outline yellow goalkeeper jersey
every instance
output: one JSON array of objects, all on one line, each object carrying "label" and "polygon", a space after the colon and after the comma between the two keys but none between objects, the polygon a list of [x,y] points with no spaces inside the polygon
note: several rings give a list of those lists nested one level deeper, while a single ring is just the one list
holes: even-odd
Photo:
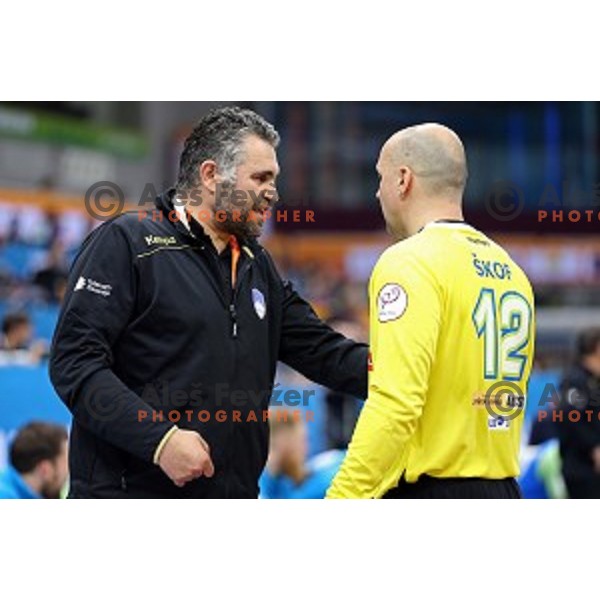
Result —
[{"label": "yellow goalkeeper jersey", "polygon": [[423,474],[438,478],[473,477],[500,479],[519,475],[518,457],[527,383],[531,369],[534,346],[534,297],[528,278],[502,247],[464,222],[432,222],[415,235],[388,248],[379,259],[369,283],[371,355],[368,396],[360,416],[345,459],[328,492],[327,498],[379,498],[396,485],[403,475],[407,482],[414,482]]}]

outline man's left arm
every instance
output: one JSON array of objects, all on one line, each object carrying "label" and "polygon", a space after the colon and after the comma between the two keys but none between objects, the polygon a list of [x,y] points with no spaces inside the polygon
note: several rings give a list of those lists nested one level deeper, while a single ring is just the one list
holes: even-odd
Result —
[{"label": "man's left arm", "polygon": [[339,392],[349,393],[359,398],[365,398],[367,394],[367,378],[368,346],[349,339],[334,330],[320,319],[309,304],[294,290],[291,282],[284,282],[284,289],[282,332],[279,359],[311,380]]},{"label": "man's left arm", "polygon": [[401,260],[384,256],[374,271],[370,288],[370,344],[373,357],[368,396],[355,429],[346,457],[327,494],[327,498],[371,498],[378,497],[397,482],[405,467],[405,450],[424,408],[429,385],[430,372],[434,361],[441,321],[441,295],[433,276],[422,263],[409,255]]}]

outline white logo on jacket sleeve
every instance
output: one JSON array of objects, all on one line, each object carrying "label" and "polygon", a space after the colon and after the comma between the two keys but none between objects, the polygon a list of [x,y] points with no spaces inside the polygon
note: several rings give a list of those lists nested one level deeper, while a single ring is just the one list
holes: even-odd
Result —
[{"label": "white logo on jacket sleeve", "polygon": [[110,296],[112,292],[112,285],[108,284],[104,284],[90,278],[80,276],[76,283],[74,287],[74,292],[84,290],[106,297]]},{"label": "white logo on jacket sleeve", "polygon": [[79,277],[78,282],[77,280],[76,284],[74,288],[74,291],[78,291],[85,288],[86,284],[86,279],[83,277]]},{"label": "white logo on jacket sleeve", "polygon": [[254,308],[257,315],[261,320],[265,317],[267,309],[264,295],[257,289],[253,287],[252,292],[252,299]]},{"label": "white logo on jacket sleeve", "polygon": [[401,317],[406,310],[408,303],[408,297],[403,287],[398,284],[392,283],[388,283],[382,287],[377,296],[377,302],[378,320],[383,323],[395,320]]}]

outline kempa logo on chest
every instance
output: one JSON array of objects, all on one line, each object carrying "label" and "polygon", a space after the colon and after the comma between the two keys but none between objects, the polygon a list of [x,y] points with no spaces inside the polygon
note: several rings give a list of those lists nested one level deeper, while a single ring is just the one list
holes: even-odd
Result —
[{"label": "kempa logo on chest", "polygon": [[177,244],[177,239],[173,236],[164,237],[158,236],[149,235],[144,238],[148,246],[153,245],[169,246]]}]

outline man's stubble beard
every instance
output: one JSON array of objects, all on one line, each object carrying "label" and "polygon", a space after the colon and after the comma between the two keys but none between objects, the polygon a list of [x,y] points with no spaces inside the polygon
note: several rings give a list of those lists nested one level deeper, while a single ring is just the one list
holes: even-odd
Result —
[{"label": "man's stubble beard", "polygon": [[214,226],[221,231],[242,239],[258,239],[262,234],[262,227],[258,221],[250,216],[250,210],[233,209],[240,212],[240,221],[233,221],[233,214],[226,210],[227,220],[221,221],[214,220]]},{"label": "man's stubble beard", "polygon": [[[213,227],[225,233],[244,239],[257,239],[262,235],[264,223],[259,215],[251,215],[252,210],[256,209],[253,202],[251,205],[239,206],[229,201],[224,201],[220,198],[211,210],[213,215]],[[226,214],[226,220],[222,219],[222,214]],[[239,218],[234,220],[234,215]],[[217,215],[221,215],[219,220]]]}]

